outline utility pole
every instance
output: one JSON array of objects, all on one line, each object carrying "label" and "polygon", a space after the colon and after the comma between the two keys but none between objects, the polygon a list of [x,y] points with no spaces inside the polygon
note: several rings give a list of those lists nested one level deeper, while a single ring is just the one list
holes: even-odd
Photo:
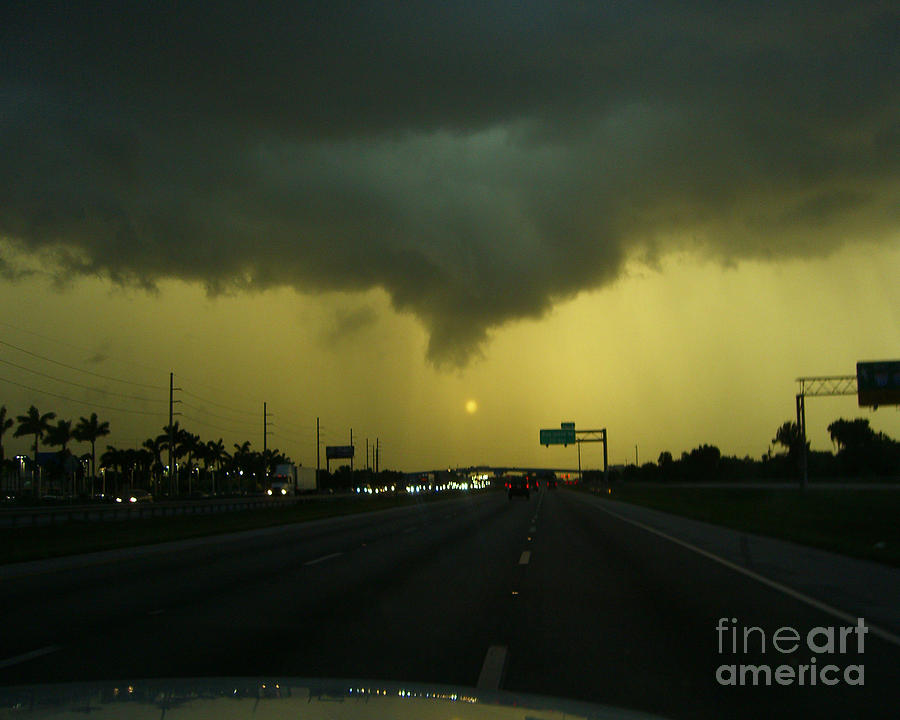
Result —
[{"label": "utility pole", "polygon": [[175,485],[173,482],[174,444],[173,409],[174,373],[170,372],[169,404],[168,443],[168,479],[169,491],[176,495]]},{"label": "utility pole", "polygon": [[365,468],[367,471],[370,469],[369,460],[369,448],[368,439],[367,437],[365,441],[366,443],[366,464]]},{"label": "utility pole", "polygon": [[638,446],[636,443],[635,448],[635,466],[639,468],[638,453]]},{"label": "utility pole", "polygon": [[604,473],[604,481],[608,482],[609,478],[608,469],[608,437],[606,428],[602,429],[603,449]]},{"label": "utility pole", "polygon": [[[353,455],[351,455],[350,460],[350,465],[351,477],[352,479],[353,465],[354,459]],[[351,449],[353,446],[353,431],[351,427],[350,429],[350,443]]]},{"label": "utility pole", "polygon": [[318,489],[319,482],[320,468],[320,438],[319,417],[317,417],[316,422],[316,435],[317,439],[316,456],[317,460],[316,467],[316,484]]},{"label": "utility pole", "polygon": [[263,427],[263,453],[265,454],[267,447],[267,405],[264,400]]},{"label": "utility pole", "polygon": [[377,478],[379,471],[379,459],[380,447],[379,440],[380,439],[376,438],[375,453],[375,474]]}]

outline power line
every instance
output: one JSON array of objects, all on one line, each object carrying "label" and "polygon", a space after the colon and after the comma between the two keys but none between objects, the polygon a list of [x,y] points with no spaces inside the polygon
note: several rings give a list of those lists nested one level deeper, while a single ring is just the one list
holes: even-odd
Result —
[{"label": "power line", "polygon": [[209,415],[213,417],[231,422],[237,422],[249,425],[254,424],[248,420],[244,421],[218,414],[193,405],[182,400],[181,403],[183,406],[204,414]]},{"label": "power line", "polygon": [[213,423],[196,418],[182,412],[181,417],[206,428],[212,428],[218,431],[224,432],[230,435],[242,437],[246,434],[246,430],[237,430],[233,428],[226,428]]},{"label": "power line", "polygon": [[104,394],[112,395],[128,399],[140,400],[147,402],[167,402],[162,398],[149,398],[124,394],[109,390],[101,389],[56,377],[27,367],[16,364],[6,360],[0,359],[0,363],[2,363],[52,380],[76,387]]},{"label": "power line", "polygon": [[[180,391],[187,395],[196,399],[237,414],[255,416],[259,414],[257,412],[245,410],[239,410],[223,404],[213,401],[190,392],[182,388]],[[181,378],[180,374],[178,378]]]},{"label": "power line", "polygon": [[30,351],[7,342],[0,340],[0,344],[9,347],[26,354],[66,368],[104,379],[145,388],[157,390],[165,390],[165,387],[141,383],[105,375],[82,369],[47,357]]},{"label": "power line", "polygon": [[[36,337],[52,342],[55,345],[64,345],[80,351],[89,353],[94,351],[91,349],[71,343],[62,341],[57,338],[51,337],[4,322],[0,320],[0,325]],[[156,372],[157,368],[148,364],[123,358],[114,358],[115,360],[151,370]]]},{"label": "power line", "polygon": [[[179,372],[179,377],[181,381],[185,380],[189,382],[193,385],[195,385],[219,392],[234,395],[236,394],[233,388],[223,388],[200,382]],[[240,395],[249,402],[255,402],[255,399],[249,397],[248,395]],[[240,413],[245,411],[236,411]]]},{"label": "power line", "polygon": [[0,381],[35,392],[83,405],[93,408],[97,408],[119,412],[134,414],[154,416],[164,415],[164,411],[159,411],[153,412],[113,407],[91,402],[84,401],[33,387],[10,380],[6,378],[0,377]]}]

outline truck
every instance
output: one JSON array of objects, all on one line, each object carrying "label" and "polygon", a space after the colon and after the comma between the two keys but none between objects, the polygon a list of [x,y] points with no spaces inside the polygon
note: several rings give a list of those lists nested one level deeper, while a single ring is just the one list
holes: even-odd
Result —
[{"label": "truck", "polygon": [[316,469],[311,467],[301,467],[298,469],[297,482],[297,492],[315,492],[317,489],[317,483],[316,479],[317,473]]},{"label": "truck", "polygon": [[267,492],[268,496],[285,496],[294,495],[300,492],[316,491],[316,472],[314,468],[298,467],[293,464],[278,464],[273,474],[269,476]]}]

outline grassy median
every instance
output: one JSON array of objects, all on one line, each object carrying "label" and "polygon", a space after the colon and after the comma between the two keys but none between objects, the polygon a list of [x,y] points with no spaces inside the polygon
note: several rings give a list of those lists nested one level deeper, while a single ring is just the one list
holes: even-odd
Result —
[{"label": "grassy median", "polygon": [[303,522],[321,518],[368,512],[464,496],[464,491],[447,491],[436,495],[403,495],[376,497],[360,497],[352,496],[323,500],[313,500],[280,507],[227,512],[205,515],[200,514],[113,521],[77,521],[53,526],[0,528],[0,564],[33,560],[170,541]]},{"label": "grassy median", "polygon": [[766,488],[678,487],[631,485],[627,486],[613,486],[611,494],[602,493],[609,499],[642,505],[684,516],[753,533],[783,539],[900,567],[900,487],[870,488],[812,488],[802,491],[798,488]]}]

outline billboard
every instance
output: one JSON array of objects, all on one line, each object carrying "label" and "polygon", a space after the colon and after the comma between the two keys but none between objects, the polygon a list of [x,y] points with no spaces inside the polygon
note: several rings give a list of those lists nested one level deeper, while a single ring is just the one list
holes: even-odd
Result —
[{"label": "billboard", "polygon": [[326,459],[354,458],[354,446],[349,445],[347,446],[326,446]]},{"label": "billboard", "polygon": [[900,360],[884,361],[857,362],[857,380],[858,402],[859,406],[866,406],[893,405],[900,404]]}]

